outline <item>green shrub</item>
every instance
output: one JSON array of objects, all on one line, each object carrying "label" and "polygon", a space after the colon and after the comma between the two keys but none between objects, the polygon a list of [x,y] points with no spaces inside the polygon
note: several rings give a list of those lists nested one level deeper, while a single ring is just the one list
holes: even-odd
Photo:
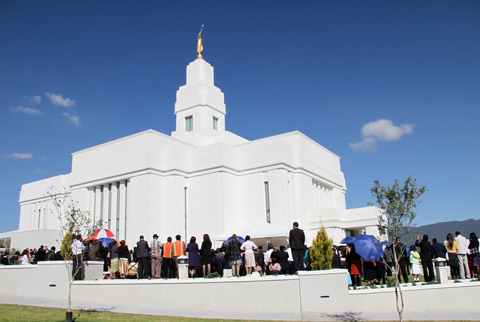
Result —
[{"label": "green shrub", "polygon": [[313,244],[310,248],[309,252],[311,263],[312,270],[327,270],[332,268],[332,259],[333,255],[332,253],[333,241],[328,235],[324,226],[322,226],[317,234],[316,238],[312,242]]},{"label": "green shrub", "polygon": [[205,278],[219,278],[223,277],[217,272],[212,273],[208,274]]}]

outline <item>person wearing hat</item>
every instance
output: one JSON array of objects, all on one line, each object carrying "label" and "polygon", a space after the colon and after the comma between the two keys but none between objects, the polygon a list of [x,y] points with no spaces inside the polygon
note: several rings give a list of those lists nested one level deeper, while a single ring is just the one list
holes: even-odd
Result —
[{"label": "person wearing hat", "polygon": [[161,258],[162,243],[158,240],[159,236],[157,234],[153,234],[153,239],[151,243],[151,273],[153,278],[160,278],[161,276]]}]

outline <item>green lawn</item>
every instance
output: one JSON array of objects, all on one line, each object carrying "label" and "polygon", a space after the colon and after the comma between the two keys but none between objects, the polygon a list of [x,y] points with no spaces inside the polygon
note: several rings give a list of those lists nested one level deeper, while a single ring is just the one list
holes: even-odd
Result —
[{"label": "green lawn", "polygon": [[[104,312],[82,311],[74,310],[73,317],[76,322],[100,322],[104,321],[117,322],[162,322],[166,321],[171,322],[207,322],[224,321],[226,320],[212,319],[188,318],[161,316],[157,316],[133,314],[119,313]],[[65,317],[66,309],[61,309],[25,306],[0,304],[0,321],[11,322],[61,322],[65,321]],[[246,320],[227,320],[230,322],[240,322]],[[446,322],[468,322],[466,321],[443,321]],[[262,322],[260,321],[248,320],[254,322]],[[412,322],[422,322],[420,321],[409,321]]]},{"label": "green lawn", "polygon": [[[76,322],[96,322],[100,321],[121,322],[187,322],[208,322],[223,321],[225,320],[213,319],[187,318],[163,316],[142,315],[136,314],[119,313],[73,310],[73,317]],[[0,304],[0,321],[17,322],[23,322],[27,321],[32,322],[65,322],[66,309],[47,308],[39,307]],[[243,320],[228,320],[232,322]]]}]

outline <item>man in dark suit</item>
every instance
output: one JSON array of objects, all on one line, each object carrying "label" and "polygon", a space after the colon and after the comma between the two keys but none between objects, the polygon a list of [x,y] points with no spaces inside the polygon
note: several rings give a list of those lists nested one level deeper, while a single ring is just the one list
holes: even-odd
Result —
[{"label": "man in dark suit", "polygon": [[305,247],[305,236],[304,231],[298,228],[298,222],[293,222],[293,228],[289,234],[289,241],[291,248],[294,261],[293,264],[293,273],[301,269],[302,265],[302,260],[304,255]]},{"label": "man in dark suit", "polygon": [[432,241],[432,246],[433,254],[434,258],[441,258],[446,259],[446,256],[447,250],[444,244],[438,243],[436,238],[433,238]]},{"label": "man in dark suit", "polygon": [[136,255],[138,266],[138,271],[139,277],[140,279],[145,278],[149,278],[150,276],[150,252],[148,244],[148,242],[144,240],[144,236],[142,235],[141,234],[140,239],[137,243],[136,252],[137,250]]},{"label": "man in dark suit", "polygon": [[[428,240],[428,235],[424,235],[422,236],[417,236],[417,239],[414,245],[420,248],[420,257],[422,264],[424,274],[424,278],[426,282],[434,281],[435,279],[433,267],[432,256],[433,258],[433,252],[431,244]],[[420,237],[422,239],[420,242]]]}]

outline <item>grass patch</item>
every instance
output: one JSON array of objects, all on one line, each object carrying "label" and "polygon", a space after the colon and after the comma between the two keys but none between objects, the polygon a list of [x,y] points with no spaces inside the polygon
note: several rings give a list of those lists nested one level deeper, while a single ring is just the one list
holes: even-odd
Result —
[{"label": "grass patch", "polygon": [[[96,322],[100,321],[119,322],[205,322],[209,322],[224,321],[226,320],[212,319],[190,318],[163,316],[144,315],[138,314],[118,313],[99,311],[93,311],[73,310],[73,317],[76,322]],[[33,322],[65,322],[66,309],[49,308],[29,306],[14,305],[0,304],[0,320],[7,322],[22,322],[26,321]],[[239,322],[243,320],[227,320],[233,322]]]},{"label": "grass patch", "polygon": [[[163,316],[158,316],[135,314],[106,312],[98,311],[91,311],[73,310],[73,317],[76,322],[100,322],[104,321],[115,322],[189,322],[218,322],[222,321],[237,322],[244,322],[247,320],[234,320],[212,319],[190,318]],[[66,309],[49,308],[29,306],[14,305],[0,304],[0,320],[7,322],[22,322],[26,321],[33,322],[65,322],[65,317]],[[452,320],[447,322],[466,322],[468,321]],[[256,320],[248,320],[251,322],[267,322]],[[423,321],[409,321],[412,322],[425,322]],[[282,322],[280,321],[267,321],[269,322]]]}]

